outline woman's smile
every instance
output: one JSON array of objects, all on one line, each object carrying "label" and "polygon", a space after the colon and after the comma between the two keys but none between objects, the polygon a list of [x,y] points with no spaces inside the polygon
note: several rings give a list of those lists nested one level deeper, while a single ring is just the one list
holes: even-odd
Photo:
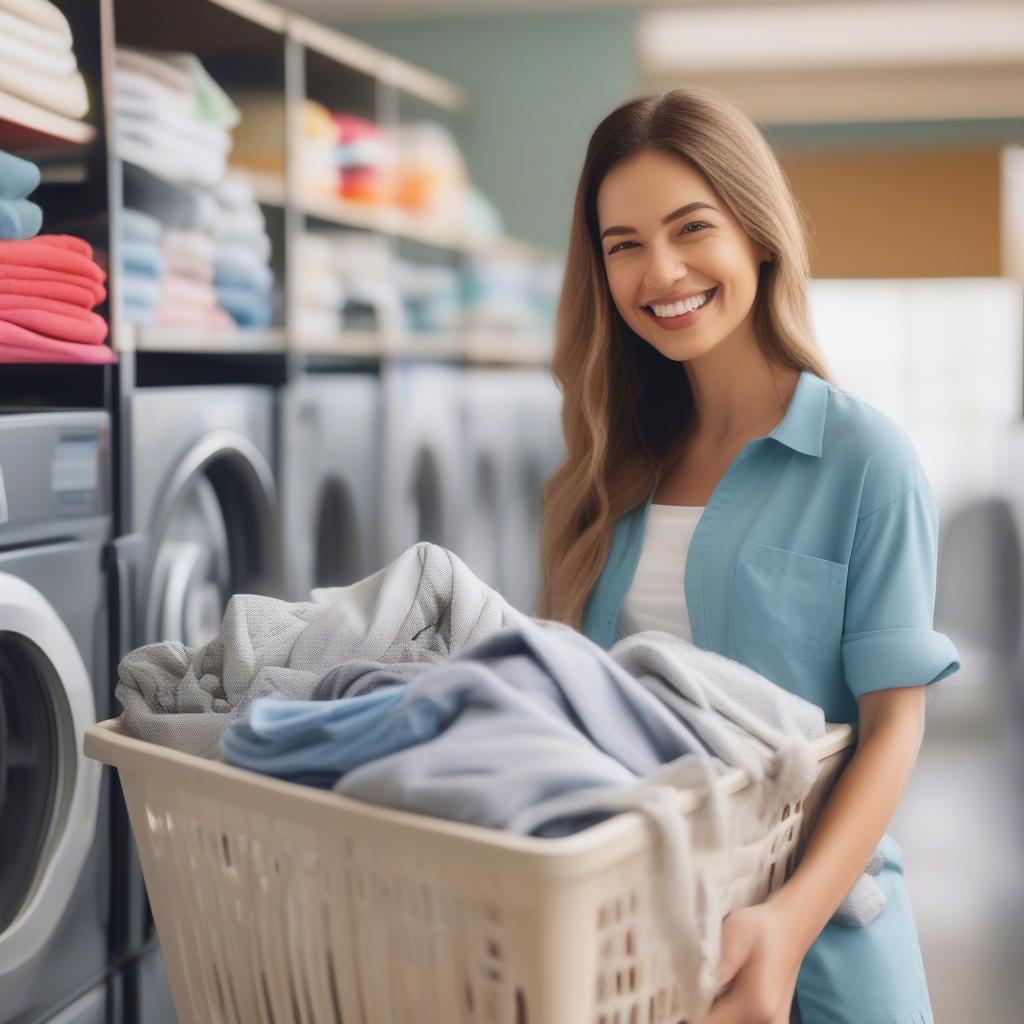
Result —
[{"label": "woman's smile", "polygon": [[682,307],[693,305],[693,300],[683,303],[676,303],[669,306],[662,306],[658,304],[646,305],[641,307],[645,314],[650,318],[661,328],[667,330],[675,330],[684,328],[692,324],[714,299],[718,290],[717,286],[703,293],[703,300],[700,305],[688,310]]}]

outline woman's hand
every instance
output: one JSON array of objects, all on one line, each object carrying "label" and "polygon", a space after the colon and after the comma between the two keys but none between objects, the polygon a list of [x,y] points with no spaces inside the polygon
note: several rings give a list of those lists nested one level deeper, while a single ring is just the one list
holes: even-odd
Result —
[{"label": "woman's hand", "polygon": [[800,930],[785,905],[770,901],[731,913],[724,920],[722,926],[722,951],[715,977],[721,988],[704,1024],[788,1024],[799,968],[806,952],[799,939]]}]

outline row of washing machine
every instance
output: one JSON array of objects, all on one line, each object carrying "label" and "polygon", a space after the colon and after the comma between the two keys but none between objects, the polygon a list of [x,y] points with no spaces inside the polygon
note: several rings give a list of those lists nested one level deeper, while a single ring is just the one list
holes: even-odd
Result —
[{"label": "row of washing machine", "polygon": [[362,579],[420,538],[445,545],[516,605],[533,612],[539,580],[537,545],[541,485],[562,460],[558,389],[545,371],[468,368],[411,362],[384,366],[379,372],[318,374],[279,389],[251,385],[136,388],[121,419],[126,528],[114,538],[112,504],[116,486],[110,416],[103,411],[0,411],[0,1024],[163,1024],[174,1020],[117,780],[81,755],[84,728],[119,711],[113,697],[113,674],[120,654],[147,641],[174,640],[197,647],[217,633],[224,604],[233,592],[260,592],[299,601],[314,587]]}]

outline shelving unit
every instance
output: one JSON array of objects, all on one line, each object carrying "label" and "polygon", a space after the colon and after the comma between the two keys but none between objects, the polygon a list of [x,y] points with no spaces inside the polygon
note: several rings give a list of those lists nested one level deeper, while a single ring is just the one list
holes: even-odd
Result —
[{"label": "shelving unit", "polygon": [[469,108],[465,92],[442,78],[304,17],[291,14],[263,0],[179,0],[170,8],[155,8],[128,0],[85,0],[70,10],[80,66],[90,85],[91,108],[87,121],[76,121],[12,96],[0,94],[0,146],[38,160],[44,169],[48,218],[59,225],[79,206],[93,219],[106,217],[106,236],[94,248],[110,269],[119,267],[123,166],[117,153],[112,110],[114,48],[121,46],[196,53],[229,95],[258,85],[281,99],[281,116],[273,145],[281,150],[278,169],[230,168],[246,177],[268,221],[275,251],[274,268],[281,293],[274,324],[266,331],[213,332],[171,327],[139,328],[115,319],[120,278],[115,268],[109,272],[107,316],[124,371],[114,371],[128,390],[139,383],[132,360],[143,353],[187,353],[193,355],[286,353],[288,377],[324,360],[432,358],[517,365],[546,365],[551,354],[548,340],[518,334],[453,329],[441,335],[414,333],[392,336],[384,330],[344,329],[337,335],[314,335],[296,328],[295,255],[298,238],[304,231],[355,230],[385,239],[395,256],[408,253],[457,269],[474,256],[512,254],[527,259],[548,255],[513,239],[469,237],[448,225],[399,208],[376,206],[304,189],[298,169],[301,141],[300,108],[306,97],[364,116],[386,129],[416,117],[457,118]]}]

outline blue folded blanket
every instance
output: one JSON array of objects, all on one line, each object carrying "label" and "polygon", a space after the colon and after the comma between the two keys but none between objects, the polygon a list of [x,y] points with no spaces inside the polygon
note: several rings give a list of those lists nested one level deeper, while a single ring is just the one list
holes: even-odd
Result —
[{"label": "blue folded blanket", "polygon": [[42,210],[38,205],[26,199],[0,199],[0,240],[23,240],[37,235],[42,225]]},{"label": "blue folded blanket", "polygon": [[41,177],[39,169],[35,164],[0,150],[0,199],[24,199],[38,187]]},{"label": "blue folded blanket", "polygon": [[216,288],[219,305],[229,314],[239,327],[246,329],[259,330],[269,326],[272,318],[272,304],[269,294],[244,287],[222,285],[218,284]]},{"label": "blue folded blanket", "polygon": [[127,239],[122,239],[121,246],[121,263],[124,273],[155,279],[161,278],[165,271],[165,262],[160,248],[151,242],[135,241]]}]

